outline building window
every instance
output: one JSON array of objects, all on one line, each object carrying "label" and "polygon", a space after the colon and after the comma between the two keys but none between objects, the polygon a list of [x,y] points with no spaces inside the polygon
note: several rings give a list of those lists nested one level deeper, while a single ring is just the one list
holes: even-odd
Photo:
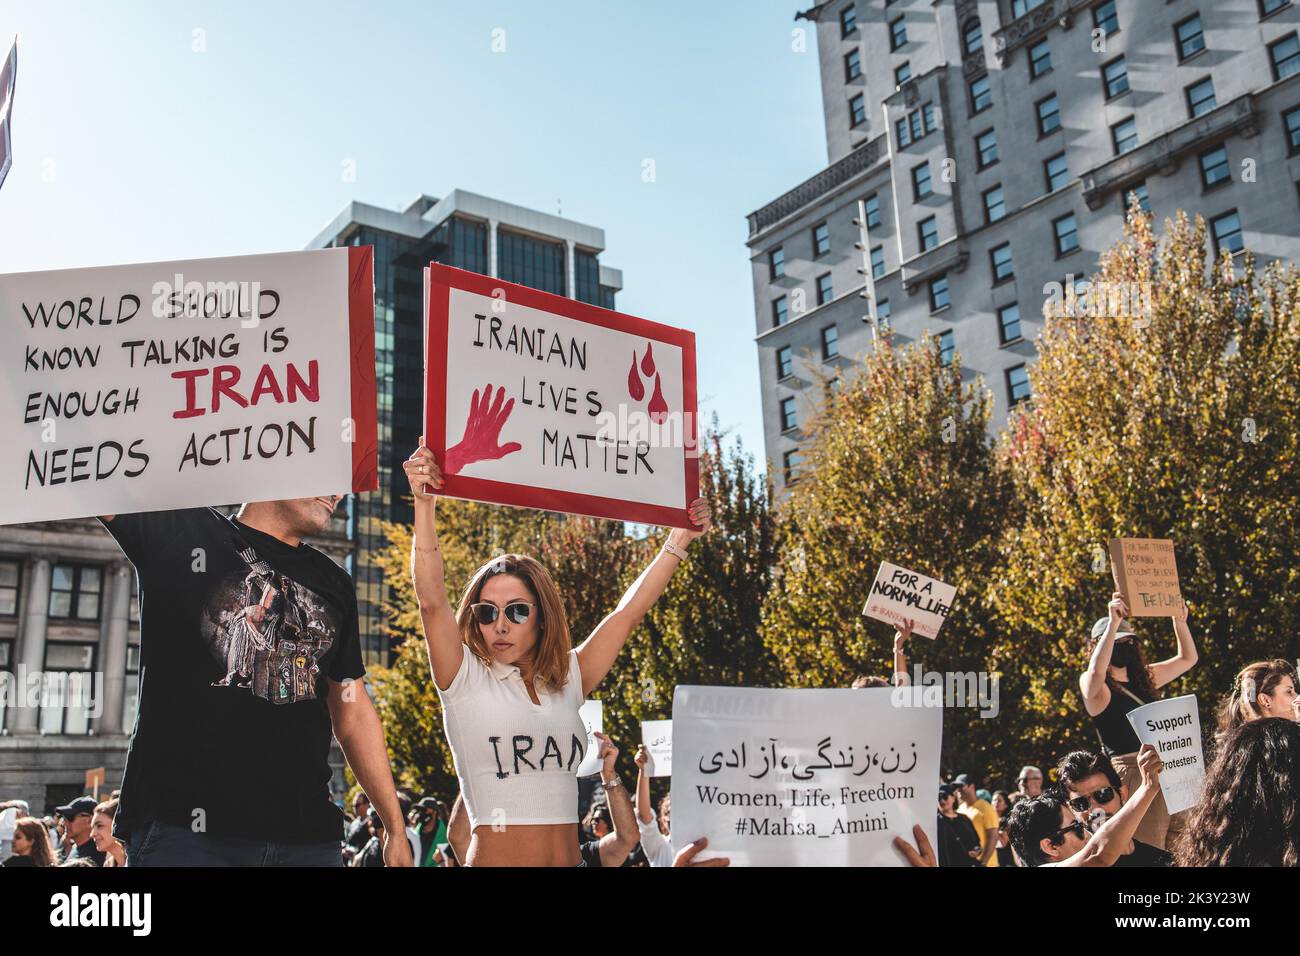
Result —
[{"label": "building window", "polygon": [[840,15],[841,33],[842,37],[847,37],[856,27],[856,10],[854,5],[850,5],[840,10]]},{"label": "building window", "polygon": [[1002,188],[1000,184],[984,192],[983,197],[987,223],[993,223],[1005,217],[1006,211]]},{"label": "building window", "polygon": [[0,564],[0,616],[15,616],[17,612],[21,567],[20,562],[11,560],[2,560]]},{"label": "building window", "polygon": [[98,566],[58,564],[54,566],[51,580],[48,613],[49,618],[88,620],[98,620],[100,615],[100,597],[102,578],[102,571]]},{"label": "building window", "polygon": [[1115,155],[1121,155],[1135,149],[1138,144],[1138,136],[1134,117],[1129,117],[1111,127]]},{"label": "building window", "polygon": [[776,280],[781,278],[785,275],[783,247],[779,247],[769,252],[769,274],[771,280]]},{"label": "building window", "polygon": [[895,68],[894,72],[895,86],[900,87],[911,79],[910,63],[906,61]]},{"label": "building window", "polygon": [[1009,280],[1014,277],[1014,270],[1010,243],[1004,243],[990,250],[990,258],[992,270],[993,282],[995,284]]},{"label": "building window", "polygon": [[1195,118],[1214,109],[1217,104],[1212,79],[1207,77],[1187,87],[1185,91],[1190,117]]},{"label": "building window", "polygon": [[929,292],[931,311],[936,312],[950,306],[948,280],[946,274],[929,281]]},{"label": "building window", "polygon": [[995,131],[991,129],[976,137],[976,143],[979,169],[984,169],[998,162],[997,140]]},{"label": "building window", "polygon": [[772,301],[773,317],[773,327],[778,327],[784,325],[788,320],[788,306],[786,296],[782,296]]},{"label": "building window", "polygon": [[776,352],[776,367],[778,379],[783,379],[792,375],[792,347],[789,345],[785,345],[778,348]]},{"label": "building window", "polygon": [[797,416],[795,406],[795,399],[792,397],[786,397],[781,399],[779,404],[780,412],[781,427],[783,431],[789,431],[797,427]]},{"label": "building window", "polygon": [[1079,248],[1077,233],[1077,224],[1075,216],[1072,212],[1053,221],[1053,226],[1056,249],[1058,257],[1069,253]]},{"label": "building window", "polygon": [[1300,43],[1295,32],[1288,36],[1270,45],[1269,50],[1275,80],[1280,80],[1300,71]]},{"label": "building window", "polygon": [[1260,12],[1261,18],[1265,17],[1289,5],[1291,0],[1259,0]]},{"label": "building window", "polygon": [[938,245],[938,231],[936,218],[932,216],[918,222],[918,233],[921,252],[926,251]]},{"label": "building window", "polygon": [[823,305],[830,301],[833,297],[833,291],[831,274],[829,272],[818,276],[816,281],[817,289],[817,296],[818,306]]},{"label": "building window", "polygon": [[986,75],[972,81],[969,85],[969,91],[972,113],[977,114],[992,106],[992,101],[989,77]]},{"label": "building window", "polygon": [[879,300],[876,304],[876,313],[877,325],[881,328],[886,328],[890,326],[891,307],[889,298]]},{"label": "building window", "polygon": [[982,50],[983,46],[981,25],[979,19],[974,19],[968,22],[963,32],[963,45],[966,56],[971,56]]},{"label": "building window", "polygon": [[1013,18],[1017,18],[1042,5],[1047,0],[1012,0],[1012,14]]},{"label": "building window", "polygon": [[1107,0],[1093,8],[1092,13],[1095,28],[1101,28],[1105,36],[1109,36],[1119,30],[1115,0]]},{"label": "building window", "polygon": [[860,52],[856,47],[844,57],[846,82],[851,82],[862,75]]},{"label": "building window", "polygon": [[814,257],[826,254],[830,249],[828,224],[823,222],[814,227],[812,231]]},{"label": "building window", "polygon": [[42,679],[39,727],[43,734],[85,734],[89,732],[94,689],[93,678],[96,667],[97,643],[50,641],[46,645]]},{"label": "building window", "polygon": [[1202,23],[1198,13],[1178,22],[1174,28],[1180,60],[1184,60],[1205,49]]},{"label": "building window", "polygon": [[1030,387],[1026,368],[1023,364],[1006,369],[1006,376],[1009,405],[1015,405],[1026,400],[1030,397]]},{"label": "building window", "polygon": [[907,43],[907,38],[905,21],[905,17],[899,16],[890,22],[889,26],[890,30],[891,47],[891,51],[896,51]]},{"label": "building window", "polygon": [[855,128],[866,122],[866,113],[865,98],[863,94],[857,94],[850,99],[849,104],[850,110],[851,128]]},{"label": "building window", "polygon": [[1220,254],[1227,252],[1233,254],[1241,252],[1244,247],[1241,227],[1237,211],[1235,209],[1211,220],[1211,228],[1216,252]]},{"label": "building window", "polygon": [[930,172],[928,162],[924,162],[918,166],[913,168],[911,172],[913,187],[914,199],[919,201],[933,194]]},{"label": "building window", "polygon": [[797,471],[798,467],[802,464],[802,455],[796,450],[788,450],[783,453],[783,471],[785,484],[789,485],[795,482],[798,476]]},{"label": "building window", "polygon": [[1061,125],[1059,107],[1056,94],[1054,93],[1036,103],[1038,131],[1040,136],[1045,136],[1059,129]]},{"label": "building window", "polygon": [[1126,67],[1124,56],[1120,56],[1102,66],[1102,72],[1103,82],[1106,98],[1113,98],[1129,91]]},{"label": "building window", "polygon": [[1292,155],[1300,150],[1300,106],[1296,106],[1283,114],[1284,125],[1286,129],[1289,151]]},{"label": "building window", "polygon": [[1208,189],[1228,181],[1231,177],[1230,168],[1226,148],[1223,146],[1200,155],[1199,159],[1204,187]]},{"label": "building window", "polygon": [[895,122],[895,133],[901,149],[920,139],[937,128],[932,103],[925,103],[918,109],[912,111]]},{"label": "building window", "polygon": [[1052,192],[1064,185],[1068,180],[1068,166],[1065,153],[1061,153],[1047,159],[1044,163],[1044,167],[1048,193]]},{"label": "building window", "polygon": [[1142,181],[1124,190],[1123,199],[1124,209],[1126,213],[1132,201],[1133,197],[1137,198],[1139,208],[1144,212],[1150,214],[1151,210],[1149,201],[1148,190],[1146,182]]},{"label": "building window", "polygon": [[905,148],[911,144],[911,138],[909,124],[906,116],[895,121],[895,134],[899,149]]},{"label": "building window", "polygon": [[998,310],[998,315],[1000,342],[1004,345],[1018,341],[1022,338],[1019,303],[1013,303]]},{"label": "building window", "polygon": [[836,325],[830,325],[821,330],[822,355],[823,361],[828,361],[832,359],[837,358],[840,354],[838,343],[838,330]]},{"label": "building window", "polygon": [[1045,38],[1030,46],[1028,53],[1029,59],[1029,68],[1031,79],[1035,79],[1051,71],[1051,58],[1049,41]]},{"label": "building window", "polygon": [[870,258],[872,274],[873,279],[879,279],[883,277],[885,273],[885,264],[883,252],[883,246],[878,245],[870,250]]},{"label": "building window", "polygon": [[498,267],[501,279],[559,295],[567,295],[567,279],[566,248],[563,243],[546,241],[498,228]]},{"label": "building window", "polygon": [[873,193],[865,199],[865,205],[867,224],[868,228],[877,228],[881,226],[880,207],[878,194]]}]

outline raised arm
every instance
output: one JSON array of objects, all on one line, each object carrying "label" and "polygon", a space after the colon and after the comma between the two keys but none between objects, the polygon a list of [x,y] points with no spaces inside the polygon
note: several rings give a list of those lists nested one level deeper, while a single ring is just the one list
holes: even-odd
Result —
[{"label": "raised arm", "polygon": [[414,532],[412,546],[412,576],[434,680],[440,691],[448,688],[459,670],[464,650],[455,616],[447,596],[444,578],[444,567],[435,522],[436,492],[443,484],[442,475],[431,450],[424,446],[422,435],[421,445],[403,465],[414,497]]},{"label": "raised arm", "polygon": [[1178,652],[1174,657],[1149,665],[1155,688],[1162,687],[1190,670],[1198,661],[1198,653],[1188,623],[1188,612],[1186,601],[1182,602],[1172,617],[1177,643]]},{"label": "raised arm", "polygon": [[1100,714],[1110,702],[1110,690],[1106,683],[1112,656],[1115,638],[1119,625],[1127,614],[1127,607],[1120,592],[1114,592],[1108,606],[1109,619],[1105,633],[1094,649],[1087,667],[1080,676],[1080,687],[1086,710],[1091,717]]},{"label": "raised arm", "polygon": [[584,696],[589,695],[601,682],[612,667],[629,636],[664,590],[681,558],[671,551],[683,552],[693,540],[710,529],[710,517],[707,503],[702,498],[693,501],[688,513],[696,529],[672,529],[663,549],[625,592],[617,607],[598,624],[591,634],[576,650],[582,678]]},{"label": "raised arm", "polygon": [[1065,867],[1111,867],[1127,849],[1145,813],[1160,790],[1159,778],[1162,762],[1156,749],[1151,744],[1143,744],[1139,751],[1138,762],[1142,777],[1142,783],[1128,801],[1092,835],[1082,850],[1060,863],[1047,865]]},{"label": "raised arm", "polygon": [[613,830],[599,841],[599,850],[602,867],[619,867],[624,863],[639,841],[639,833],[630,796],[625,785],[609,786],[617,777],[615,768],[619,750],[605,734],[596,732],[596,736],[601,746],[602,766],[600,776],[608,802]]},{"label": "raised arm", "polygon": [[908,666],[906,651],[906,643],[912,633],[915,622],[909,619],[905,621],[901,627],[896,628],[894,639],[894,672],[892,682],[895,687],[908,686],[911,682],[907,672]]}]

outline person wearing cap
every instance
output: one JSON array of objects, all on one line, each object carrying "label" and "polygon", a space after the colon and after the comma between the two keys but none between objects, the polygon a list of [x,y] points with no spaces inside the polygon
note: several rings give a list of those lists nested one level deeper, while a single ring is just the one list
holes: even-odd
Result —
[{"label": "person wearing cap", "polygon": [[1018,793],[1018,798],[1032,798],[1040,795],[1043,788],[1044,775],[1040,768],[1031,765],[1027,765],[1021,769],[1017,779]]},{"label": "person wearing cap", "polygon": [[78,859],[88,859],[98,866],[103,866],[106,854],[97,848],[92,833],[92,819],[97,806],[97,801],[90,797],[81,797],[71,801],[68,805],[57,807],[56,812],[63,819],[65,836],[70,848],[66,856],[67,861]]},{"label": "person wearing cap", "polygon": [[970,819],[956,810],[956,795],[952,785],[942,784],[938,787],[937,846],[937,858],[939,867],[977,867],[982,856],[981,841]]},{"label": "person wearing cap", "polygon": [[421,867],[432,867],[440,865],[436,860],[438,846],[447,843],[446,808],[441,802],[432,797],[425,797],[416,802],[411,812],[411,820],[417,831],[422,849],[417,865]]},{"label": "person wearing cap", "polygon": [[960,812],[968,817],[980,839],[981,855],[978,865],[995,868],[999,865],[996,853],[998,839],[999,817],[989,802],[978,796],[974,778],[967,774],[959,774],[954,780],[953,785],[961,800]]},{"label": "person wearing cap", "polygon": [[[1184,601],[1172,616],[1178,651],[1174,657],[1149,665],[1126,618],[1128,609],[1122,594],[1115,591],[1108,607],[1108,616],[1097,621],[1091,632],[1092,647],[1089,662],[1079,681],[1085,709],[1095,728],[1103,751],[1110,759],[1129,793],[1136,793],[1142,781],[1137,759],[1140,743],[1127,718],[1130,711],[1160,698],[1159,689],[1184,674],[1197,663],[1198,655],[1187,621],[1188,611]],[[1182,814],[1171,819],[1163,794],[1158,792],[1138,827],[1135,838],[1162,851],[1182,827]]]}]

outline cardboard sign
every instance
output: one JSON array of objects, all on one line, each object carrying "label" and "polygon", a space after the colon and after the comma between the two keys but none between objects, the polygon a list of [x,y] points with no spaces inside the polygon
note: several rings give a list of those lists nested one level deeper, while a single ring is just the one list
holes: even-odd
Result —
[{"label": "cardboard sign", "polygon": [[603,762],[599,754],[600,745],[594,734],[598,731],[603,733],[603,704],[601,700],[586,700],[580,708],[579,715],[587,730],[587,740],[585,757],[575,772],[577,776],[590,776],[600,772]]},{"label": "cardboard sign", "polygon": [[696,428],[695,344],[691,333],[533,289],[435,264],[427,269],[426,442],[443,467],[446,495],[481,501],[677,527],[690,527],[686,508],[698,495]]},{"label": "cardboard sign", "polygon": [[728,856],[733,865],[907,865],[891,841],[897,835],[914,843],[912,826],[920,823],[935,848],[935,795],[939,779],[943,707],[895,707],[890,689],[767,689],[732,687],[677,686],[674,696],[673,723],[676,750],[672,783],[672,838],[675,852],[704,836],[710,845],[699,857]]},{"label": "cardboard sign", "polygon": [[649,754],[646,771],[648,777],[672,777],[672,720],[652,720],[642,722],[642,741]]},{"label": "cardboard sign", "polygon": [[16,84],[17,56],[17,39],[16,39],[5,61],[0,67],[0,186],[2,186],[12,165],[11,117]]},{"label": "cardboard sign", "polygon": [[1128,712],[1127,717],[1141,743],[1154,745],[1159,752],[1164,765],[1160,775],[1160,784],[1169,813],[1176,813],[1200,803],[1206,768],[1196,695],[1186,695],[1144,705]]},{"label": "cardboard sign", "polygon": [[366,491],[377,487],[372,250],[367,246],[316,251],[6,275],[0,276],[0,319],[7,348],[0,352],[0,439],[7,451],[0,466],[0,524]]},{"label": "cardboard sign", "polygon": [[1182,605],[1173,541],[1165,539],[1131,539],[1110,539],[1109,544],[1113,574],[1117,589],[1124,597],[1131,617],[1171,617]]},{"label": "cardboard sign", "polygon": [[101,767],[86,771],[85,775],[84,784],[85,789],[90,792],[95,799],[98,799],[100,787],[104,785],[106,777],[106,768]]},{"label": "cardboard sign", "polygon": [[950,610],[956,594],[956,588],[924,575],[882,561],[862,615],[900,627],[905,620],[914,620],[913,634],[935,639]]}]

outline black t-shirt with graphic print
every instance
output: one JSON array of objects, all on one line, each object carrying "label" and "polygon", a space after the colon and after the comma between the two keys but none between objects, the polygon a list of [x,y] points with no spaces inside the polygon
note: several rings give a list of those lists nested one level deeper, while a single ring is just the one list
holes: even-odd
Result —
[{"label": "black t-shirt with graphic print", "polygon": [[105,525],[136,569],[139,580],[141,627],[139,704],[114,831],[120,839],[153,819],[188,826],[212,835],[295,843],[341,840],[345,817],[329,797],[331,725],[327,702],[329,683],[363,677],[354,586],[348,574],[321,552],[305,544],[295,547],[206,508],[116,516]]}]

